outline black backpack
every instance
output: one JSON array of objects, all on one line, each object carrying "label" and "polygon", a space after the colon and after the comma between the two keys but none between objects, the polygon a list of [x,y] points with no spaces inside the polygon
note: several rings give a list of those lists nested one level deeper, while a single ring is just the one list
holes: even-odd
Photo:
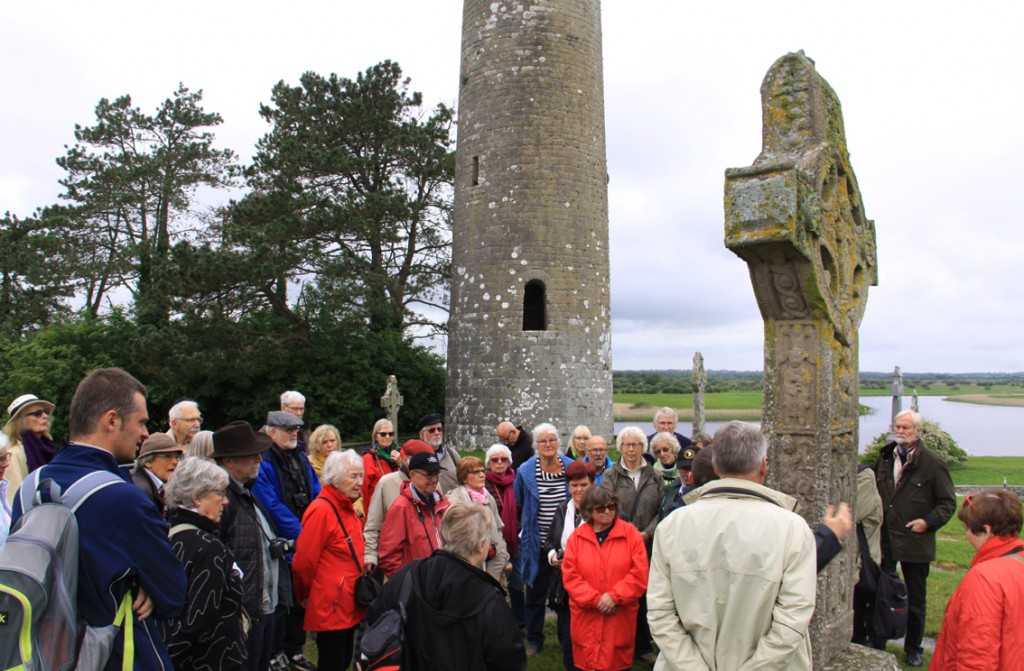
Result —
[{"label": "black backpack", "polygon": [[873,636],[878,639],[898,639],[906,634],[908,611],[908,597],[906,585],[902,582],[896,573],[884,570],[871,558],[865,533],[862,524],[857,523],[858,541],[862,562],[859,582],[855,588],[873,603],[872,624]]},{"label": "black backpack", "polygon": [[413,589],[415,581],[413,574],[418,567],[413,565],[403,575],[397,606],[382,613],[363,635],[356,652],[354,667],[357,671],[397,671],[401,668],[402,650],[405,640],[405,627],[407,620],[407,608]]}]

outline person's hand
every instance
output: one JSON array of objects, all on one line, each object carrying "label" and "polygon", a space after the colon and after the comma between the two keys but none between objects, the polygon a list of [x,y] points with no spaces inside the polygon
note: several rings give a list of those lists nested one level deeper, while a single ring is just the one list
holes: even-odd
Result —
[{"label": "person's hand", "polygon": [[833,505],[828,506],[822,523],[831,530],[839,540],[843,540],[849,533],[853,526],[852,514],[847,503],[841,502],[837,513]]},{"label": "person's hand", "polygon": [[604,593],[600,598],[597,605],[597,609],[604,615],[611,615],[615,613],[617,609],[616,603],[608,593]]},{"label": "person's hand", "polygon": [[641,530],[640,535],[642,539],[645,544],[649,541],[650,537],[648,533],[646,531],[642,531]]},{"label": "person's hand", "polygon": [[511,574],[513,570],[513,566],[511,562],[507,562],[504,567],[503,569],[504,575],[508,576],[509,575]]},{"label": "person's hand", "polygon": [[401,463],[401,456],[398,450],[392,450],[390,454],[390,461],[395,464]]},{"label": "person's hand", "polygon": [[924,520],[919,518],[907,523],[906,528],[907,528],[916,533],[923,533],[927,531],[929,527],[928,523]]},{"label": "person's hand", "polygon": [[375,571],[376,567],[376,564],[372,563],[365,563],[364,568],[365,574],[369,574]]},{"label": "person's hand", "polygon": [[152,600],[140,585],[137,594],[132,604],[132,609],[140,622],[148,618],[153,613],[154,604]]},{"label": "person's hand", "polygon": [[551,550],[548,555],[548,560],[549,564],[553,567],[559,567],[563,561],[559,558],[557,550]]}]

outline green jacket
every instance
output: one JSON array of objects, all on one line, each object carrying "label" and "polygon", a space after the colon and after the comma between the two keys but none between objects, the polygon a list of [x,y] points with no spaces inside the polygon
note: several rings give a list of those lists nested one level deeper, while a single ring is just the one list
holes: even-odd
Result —
[{"label": "green jacket", "polygon": [[659,519],[659,513],[663,492],[663,479],[660,473],[646,463],[641,467],[639,485],[634,485],[632,478],[619,461],[606,470],[600,486],[612,490],[619,498],[620,518],[630,522],[639,532],[646,532],[648,537],[647,546],[649,550]]},{"label": "green jacket", "polygon": [[[874,469],[879,493],[882,500],[884,516],[882,542],[884,560],[926,563],[934,561],[936,554],[935,532],[949,521],[956,508],[955,490],[945,462],[933,452],[926,448],[922,439],[903,469],[899,485],[894,484],[893,462],[896,443],[890,443],[883,447]],[[905,525],[916,519],[924,519],[928,524],[928,529],[922,533],[913,532]]]}]

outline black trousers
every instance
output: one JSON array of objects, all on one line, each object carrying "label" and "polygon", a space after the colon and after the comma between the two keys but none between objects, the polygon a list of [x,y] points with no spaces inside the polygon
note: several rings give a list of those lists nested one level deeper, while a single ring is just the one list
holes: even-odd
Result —
[{"label": "black trousers", "polygon": [[318,653],[317,667],[319,671],[346,671],[352,663],[354,651],[354,637],[357,627],[343,630],[325,631],[316,633],[316,642]]},{"label": "black trousers", "polygon": [[922,642],[925,622],[927,581],[930,569],[930,563],[899,562],[908,594],[908,616],[906,636],[904,640],[904,651],[922,653]]}]

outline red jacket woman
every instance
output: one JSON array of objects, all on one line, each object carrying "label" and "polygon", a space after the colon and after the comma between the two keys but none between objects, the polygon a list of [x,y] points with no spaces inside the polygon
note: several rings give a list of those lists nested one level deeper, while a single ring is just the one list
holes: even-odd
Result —
[{"label": "red jacket woman", "polygon": [[[389,509],[381,528],[378,549],[378,567],[389,577],[411,561],[428,557],[437,549],[441,548],[440,522],[443,514],[450,504],[448,500],[436,490],[438,479],[435,473],[427,483],[419,482],[426,476],[412,467],[418,457],[428,455],[416,455],[410,463],[410,480],[403,482],[399,496]],[[433,500],[432,508],[425,502],[427,498]],[[436,457],[429,455],[436,461]]]},{"label": "red jacket woman", "polygon": [[636,528],[618,518],[618,499],[609,489],[591,486],[584,497],[581,514],[589,523],[580,525],[567,541],[562,566],[563,582],[570,601],[573,660],[576,667],[584,671],[618,671],[632,667],[639,598],[646,592],[648,577],[648,558],[643,540]]},{"label": "red jacket woman", "polygon": [[930,671],[1021,671],[1024,667],[1024,627],[1020,624],[1024,615],[1024,542],[1019,537],[1022,515],[1019,499],[1011,492],[987,490],[967,497],[959,516],[966,526],[967,540],[978,549],[970,568],[948,603],[930,667]]}]

